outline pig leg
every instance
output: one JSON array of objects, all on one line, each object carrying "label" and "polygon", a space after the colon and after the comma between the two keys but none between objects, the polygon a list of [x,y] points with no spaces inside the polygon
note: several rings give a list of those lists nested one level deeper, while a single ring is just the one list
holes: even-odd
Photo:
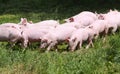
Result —
[{"label": "pig leg", "polygon": [[81,50],[82,46],[83,41],[81,40],[79,44],[79,47]]},{"label": "pig leg", "polygon": [[93,48],[94,46],[94,45],[92,41],[92,39],[88,39],[88,45],[86,47],[87,50],[90,46],[90,44]]},{"label": "pig leg", "polygon": [[17,36],[16,38],[14,37],[15,38],[10,38],[9,44],[10,42],[11,47],[15,46],[15,44],[18,40]]},{"label": "pig leg", "polygon": [[54,42],[51,42],[47,49],[47,52],[53,47],[56,45],[56,42],[52,43]]},{"label": "pig leg", "polygon": [[23,45],[26,49],[28,43],[28,39],[27,39],[23,41]]},{"label": "pig leg", "polygon": [[115,25],[112,30],[112,33],[114,36],[117,29],[117,25]]},{"label": "pig leg", "polygon": [[97,32],[95,38],[96,40],[98,38],[99,34],[99,32]]},{"label": "pig leg", "polygon": [[71,49],[71,51],[74,51],[76,48],[79,42],[79,41],[76,40],[74,44]]},{"label": "pig leg", "polygon": [[105,31],[103,40],[103,44],[105,42],[107,34],[108,34],[108,28],[106,28]]}]

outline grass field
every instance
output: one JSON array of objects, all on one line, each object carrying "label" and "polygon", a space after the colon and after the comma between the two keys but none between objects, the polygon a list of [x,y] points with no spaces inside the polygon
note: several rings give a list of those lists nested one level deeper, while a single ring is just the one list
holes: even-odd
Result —
[{"label": "grass field", "polygon": [[[103,38],[99,38],[96,40],[94,42],[95,47],[94,48],[84,49],[85,44],[82,49],[79,49],[74,52],[70,52],[66,50],[64,45],[60,45],[60,49],[59,52],[51,51],[47,53],[42,50],[39,49],[37,45],[38,44],[33,44],[29,47],[24,50],[24,49],[19,46],[19,45],[12,48],[10,47],[8,43],[4,42],[0,42],[0,74],[120,74],[120,33],[118,30],[115,35],[109,34],[105,43],[101,42]],[[29,20],[31,20],[34,22],[36,22],[48,19],[53,19],[57,20],[59,19],[62,24],[64,19],[73,15],[74,15],[79,12],[85,10],[83,9],[89,10],[91,9],[88,9],[84,8],[80,10],[80,8],[77,8],[73,10],[70,9],[62,12],[58,12],[57,7],[52,13],[52,9],[50,12],[47,12],[48,10],[41,12],[43,11],[37,12],[30,12],[26,10],[25,12],[17,11],[17,9],[9,9],[9,5],[4,13],[3,10],[0,10],[1,13],[0,18],[0,23],[6,23],[8,22],[19,23],[21,17],[25,17]],[[103,9],[99,9],[97,10],[93,9],[92,11],[105,12],[109,10],[110,9],[104,8]],[[5,10],[3,6],[3,9],[2,7],[0,8]],[[15,11],[12,13],[10,12]],[[14,3],[13,6],[15,6]],[[34,7],[31,9],[32,10]],[[33,0],[29,0],[31,1]]]},{"label": "grass field", "polygon": [[[26,49],[26,51],[23,51],[24,49],[18,46],[16,46],[13,48],[12,48],[5,42],[1,42],[0,45],[0,73],[5,74],[115,74],[113,73],[118,74],[120,73],[120,41],[119,36],[120,38],[120,32],[117,32],[116,35],[111,35],[111,34],[107,36],[107,39],[105,43],[102,42],[102,38],[100,38],[94,41],[94,43],[95,47],[93,48],[88,49],[84,49],[84,47],[81,49],[79,49],[74,52],[67,52],[69,51],[65,50],[65,47],[61,46],[60,52],[50,51],[49,53],[41,52],[43,51],[39,49],[38,46],[34,46],[37,44],[34,44]],[[40,20],[49,19],[57,19],[61,17],[61,23],[64,18],[64,17],[58,14],[54,14],[34,13],[31,13],[27,14],[8,14],[0,15],[0,21],[1,23],[10,22],[18,23],[21,17],[26,17],[30,20],[32,20],[35,22],[39,21],[39,18]],[[41,19],[44,15],[45,16],[44,19]]]}]

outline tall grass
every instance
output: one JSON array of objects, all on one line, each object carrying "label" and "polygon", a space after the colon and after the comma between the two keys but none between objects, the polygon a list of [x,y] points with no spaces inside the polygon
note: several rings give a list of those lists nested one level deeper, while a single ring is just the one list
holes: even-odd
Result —
[{"label": "tall grass", "polygon": [[[119,61],[120,53],[120,41],[119,36],[120,38],[120,32],[118,31],[115,35],[109,34],[111,35],[108,35],[106,39],[107,39],[105,43],[103,43],[102,38],[100,38],[94,41],[95,48],[84,49],[84,47],[81,49],[79,49],[74,52],[70,52],[65,50],[63,46],[63,45],[58,46],[63,49],[61,52],[59,52],[51,51],[47,53],[43,52],[39,48],[36,44],[29,47],[24,51],[23,51],[24,49],[19,46],[16,46],[12,48],[5,42],[1,42],[0,45],[0,73],[5,74],[109,74],[120,73],[120,59]],[[0,23],[11,22],[18,23],[21,17],[25,17],[24,16],[28,18],[28,20],[32,20],[35,22],[39,21],[39,19],[42,20],[46,19],[41,19],[45,14],[47,16],[44,16],[50,19],[55,19],[55,16],[59,18],[61,18],[61,21],[65,18],[58,14],[32,13],[28,13],[30,14],[8,14],[2,15],[0,16],[1,20]],[[42,17],[38,17],[41,16],[43,16]],[[54,16],[52,16],[53,14]]]},{"label": "tall grass", "polygon": [[[94,41],[95,48],[84,49],[84,47],[81,48],[83,49],[79,49],[74,52],[70,52],[64,49],[65,47],[64,45],[60,45],[59,48],[60,48],[59,52],[51,51],[47,53],[41,50],[37,44],[33,44],[25,50],[18,45],[12,48],[10,47],[8,43],[4,42],[0,42],[0,73],[3,74],[119,74],[120,72],[120,41],[119,36],[120,38],[120,32],[118,31],[115,35],[109,34],[111,35],[108,35],[106,39],[108,39],[103,44],[102,38],[98,38],[98,39]],[[54,19],[58,20],[59,19],[61,23],[63,23],[63,19],[67,18],[80,12],[84,10],[95,11],[102,12],[106,12],[109,10],[110,6],[106,6],[112,1],[110,0],[107,4],[107,5],[103,4],[103,6],[99,7],[93,7],[98,5],[100,1],[92,3],[94,4],[92,5],[87,3],[90,3],[94,1],[93,0],[89,0],[86,4],[86,1],[82,0],[79,1],[75,0],[68,1],[68,4],[64,4],[67,2],[64,0],[58,1],[59,0],[50,1],[52,0],[45,1],[47,0],[20,0],[22,1],[16,0],[12,0],[5,1],[7,0],[3,0],[1,1],[0,14],[1,12],[0,19],[0,23],[4,23],[8,22],[19,23],[21,17],[25,17],[29,20],[31,20],[34,22],[36,22],[48,19]],[[112,8],[116,8],[117,4],[112,7]],[[112,4],[116,4],[114,0]],[[8,4],[7,6],[4,4]],[[50,3],[53,2],[52,4]],[[78,5],[81,4],[83,5]],[[106,8],[101,8],[104,7]]]},{"label": "tall grass", "polygon": [[[120,69],[119,52],[120,51],[119,49],[120,47],[115,48],[118,46],[119,45],[117,37],[116,36],[113,38],[116,40],[114,40],[109,37],[107,37],[111,39],[110,40],[105,43],[109,43],[103,45],[101,39],[99,41],[95,42],[95,45],[100,44],[94,48],[86,49],[80,49],[74,52],[58,52],[52,51],[48,53],[43,52],[41,53],[40,51],[36,50],[30,50],[28,49],[24,52],[17,50],[11,50],[5,49],[5,44],[0,50],[1,53],[0,58],[0,72],[4,74],[95,74],[108,74],[119,73]],[[115,44],[115,47],[114,46],[111,45],[111,41],[115,41],[112,43]],[[115,38],[116,37],[116,39]]]}]

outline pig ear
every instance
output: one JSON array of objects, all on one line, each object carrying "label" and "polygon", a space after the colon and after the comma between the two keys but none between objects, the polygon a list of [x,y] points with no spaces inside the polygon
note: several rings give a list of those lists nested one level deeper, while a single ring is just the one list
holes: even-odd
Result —
[{"label": "pig ear", "polygon": [[21,21],[23,21],[23,18],[21,18]]},{"label": "pig ear", "polygon": [[58,24],[60,21],[61,20],[57,20]]},{"label": "pig ear", "polygon": [[64,41],[69,42],[70,41],[70,37],[69,37]]},{"label": "pig ear", "polygon": [[20,21],[20,23],[17,23],[21,25],[23,21],[23,18],[21,18]]},{"label": "pig ear", "polygon": [[95,10],[95,15],[98,16],[98,14]]},{"label": "pig ear", "polygon": [[31,21],[28,22],[31,24],[33,24],[33,22]]},{"label": "pig ear", "polygon": [[69,22],[74,22],[74,18],[72,17],[68,19],[71,21]]},{"label": "pig ear", "polygon": [[43,42],[47,42],[49,40],[45,39],[44,38]]},{"label": "pig ear", "polygon": [[116,9],[113,10],[116,12],[118,12],[118,10]]},{"label": "pig ear", "polygon": [[64,19],[64,22],[68,22],[70,20],[68,19]]},{"label": "pig ear", "polygon": [[22,21],[22,25],[25,25],[25,27],[27,23],[27,19],[25,17]]},{"label": "pig ear", "polygon": [[112,9],[110,9],[109,12],[112,12]]},{"label": "pig ear", "polygon": [[23,18],[25,19],[23,20],[27,22],[27,18]]},{"label": "pig ear", "polygon": [[95,14],[97,15],[98,14],[95,10]]},{"label": "pig ear", "polygon": [[98,19],[104,20],[104,17],[101,13],[98,17]]}]

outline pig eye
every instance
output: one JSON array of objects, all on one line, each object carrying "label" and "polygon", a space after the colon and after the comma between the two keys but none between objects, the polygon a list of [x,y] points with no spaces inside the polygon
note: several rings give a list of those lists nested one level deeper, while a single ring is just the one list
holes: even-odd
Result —
[{"label": "pig eye", "polygon": [[53,41],[50,41],[50,43],[53,43]]},{"label": "pig eye", "polygon": [[93,26],[89,26],[89,28],[93,28]]},{"label": "pig eye", "polygon": [[75,42],[76,38],[75,38],[71,41]]},{"label": "pig eye", "polygon": [[20,26],[19,29],[22,29]]}]

